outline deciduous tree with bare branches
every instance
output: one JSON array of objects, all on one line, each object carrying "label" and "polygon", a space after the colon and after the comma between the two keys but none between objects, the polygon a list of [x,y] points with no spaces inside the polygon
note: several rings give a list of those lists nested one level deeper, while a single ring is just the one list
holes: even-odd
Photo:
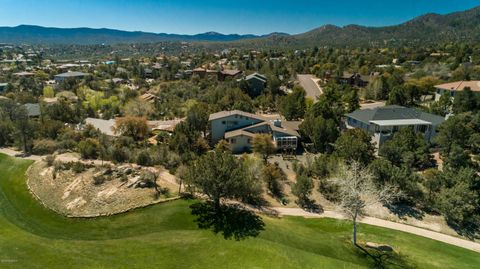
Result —
[{"label": "deciduous tree with bare branches", "polygon": [[399,196],[399,192],[396,188],[387,185],[379,187],[374,184],[372,174],[368,169],[357,162],[351,162],[353,163],[341,165],[338,172],[338,176],[333,180],[338,186],[340,191],[339,195],[340,201],[340,205],[343,211],[353,222],[353,244],[357,246],[357,220],[365,215],[365,208],[376,203],[389,203]]}]

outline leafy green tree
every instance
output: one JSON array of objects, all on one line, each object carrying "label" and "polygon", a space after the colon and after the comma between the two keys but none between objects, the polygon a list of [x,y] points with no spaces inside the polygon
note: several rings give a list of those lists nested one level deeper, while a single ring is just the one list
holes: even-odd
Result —
[{"label": "leafy green tree", "polygon": [[[329,119],[333,120],[336,124],[340,124],[341,118],[345,113],[345,104],[341,100],[341,93],[344,89],[336,86],[328,85],[324,88],[324,92],[318,99],[318,100],[307,112],[306,118],[311,117],[321,117],[325,119]],[[357,106],[353,103],[350,107],[354,108]],[[347,107],[348,110],[348,104]]]},{"label": "leafy green tree", "polygon": [[44,107],[43,115],[42,116],[49,119],[54,120],[60,121],[66,123],[79,123],[82,117],[82,113],[78,113],[67,101],[61,99],[57,102]]},{"label": "leafy green tree", "polygon": [[467,144],[471,136],[474,132],[470,123],[471,119],[466,115],[461,114],[451,117],[446,121],[440,125],[437,131],[438,133],[434,140],[439,144],[443,156],[448,156],[452,150],[455,144],[459,146],[459,147],[464,149],[469,148]]},{"label": "leafy green tree", "polygon": [[452,100],[449,93],[447,92],[441,96],[439,100],[433,103],[432,104],[430,107],[430,111],[435,114],[443,116],[447,115],[450,112],[452,104]]},{"label": "leafy green tree", "polygon": [[241,161],[231,154],[231,152],[218,150],[208,152],[190,165],[185,179],[186,183],[195,187],[209,198],[213,203],[216,214],[221,212],[221,199],[241,199],[249,195],[252,191],[246,173],[245,169]]},{"label": "leafy green tree", "polygon": [[208,127],[209,121],[208,122],[209,116],[209,111],[208,107],[209,106],[204,103],[198,103],[200,104],[196,104],[192,107],[191,107],[187,113],[187,118],[186,120],[189,125],[195,130],[203,133],[204,137],[206,135]]},{"label": "leafy green tree", "polygon": [[344,94],[342,97],[342,101],[345,107],[344,109],[345,113],[350,113],[360,108],[359,98],[357,90],[351,89],[345,93]]},{"label": "leafy green tree", "polygon": [[282,115],[288,120],[295,120],[303,118],[305,113],[306,107],[306,103],[305,98],[306,94],[302,87],[294,87],[293,92],[283,97],[279,101],[279,110]]},{"label": "leafy green tree", "polygon": [[348,162],[355,161],[360,163],[364,165],[368,165],[374,158],[375,148],[371,141],[371,137],[363,130],[359,129],[349,129],[342,133],[335,143],[334,147],[335,149],[334,154]]},{"label": "leafy green tree", "polygon": [[478,97],[472,92],[471,88],[467,87],[462,91],[458,92],[457,93],[453,102],[453,112],[457,114],[467,112],[473,111],[477,111],[480,107],[480,103]]},{"label": "leafy green tree", "polygon": [[395,187],[402,190],[402,194],[397,197],[406,202],[413,203],[422,202],[423,194],[418,183],[420,182],[420,177],[415,173],[413,173],[409,167],[398,167],[394,165],[389,161],[385,159],[381,158],[377,158],[369,165],[369,169],[373,176],[373,180],[376,185],[380,187],[386,186],[386,185]]},{"label": "leafy green tree", "polygon": [[480,217],[478,210],[480,206],[479,201],[478,183],[480,179],[475,169],[470,168],[452,169],[447,167],[444,172],[439,175],[443,178],[443,187],[439,193],[438,193],[436,205],[445,216],[448,222],[469,237],[474,237],[480,226]]},{"label": "leafy green tree", "polygon": [[338,128],[334,120],[330,119],[326,119],[322,117],[314,117],[310,115],[302,123],[299,128],[299,132],[305,137],[309,138],[313,145],[315,151],[323,153],[331,151],[332,147],[332,143],[338,138],[339,132]]},{"label": "leafy green tree", "polygon": [[264,161],[264,163],[267,163],[269,156],[275,153],[276,149],[271,137],[269,134],[259,134],[255,135],[252,141],[252,145],[253,151],[261,156]]},{"label": "leafy green tree", "polygon": [[423,168],[431,166],[433,161],[429,152],[427,143],[421,134],[417,134],[410,128],[403,128],[393,135],[392,139],[386,142],[381,146],[379,154],[387,159],[394,164],[398,166],[404,165],[408,167]]},{"label": "leafy green tree", "polygon": [[126,116],[139,117],[147,117],[151,114],[153,113],[154,109],[153,105],[151,103],[147,102],[138,99],[134,99],[129,101],[125,104],[124,111]]},{"label": "leafy green tree", "polygon": [[295,183],[292,187],[292,192],[298,199],[296,203],[302,207],[309,207],[312,203],[310,196],[314,187],[314,185],[313,180],[306,175],[304,174],[297,174],[296,182]]},{"label": "leafy green tree", "polygon": [[84,140],[80,142],[79,142],[77,147],[79,152],[84,159],[95,159],[98,157],[100,150],[99,142],[96,139],[88,138]]},{"label": "leafy green tree", "polygon": [[139,141],[145,139],[149,133],[149,129],[146,118],[140,117],[125,117],[121,118],[117,118],[115,122],[114,132],[124,136],[128,136],[132,138],[136,141]]},{"label": "leafy green tree", "polygon": [[387,104],[390,105],[395,105],[406,106],[408,103],[408,97],[405,91],[401,86],[396,86],[398,87],[394,87],[390,92],[388,96]]},{"label": "leafy green tree", "polygon": [[13,121],[15,126],[15,129],[23,149],[24,153],[28,153],[31,151],[33,139],[35,136],[35,128],[34,124],[30,120],[26,108],[22,106],[18,106],[15,110],[14,119]]},{"label": "leafy green tree", "polygon": [[283,196],[283,187],[282,182],[286,182],[287,178],[283,170],[276,165],[270,164],[266,164],[263,168],[261,172],[261,179],[265,182],[270,193],[273,197],[282,198]]},{"label": "leafy green tree", "polygon": [[53,88],[54,87],[48,86],[47,86],[43,88],[43,96],[47,98],[53,98],[55,96],[55,92]]},{"label": "leafy green tree", "polygon": [[13,143],[13,138],[15,130],[14,126],[12,122],[8,120],[0,120],[0,147],[6,146],[6,145],[11,143],[12,141]]}]

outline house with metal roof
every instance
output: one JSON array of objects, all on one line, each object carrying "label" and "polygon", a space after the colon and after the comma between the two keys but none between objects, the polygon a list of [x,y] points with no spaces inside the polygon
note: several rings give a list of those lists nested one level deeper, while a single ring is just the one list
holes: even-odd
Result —
[{"label": "house with metal roof", "polygon": [[454,98],[457,92],[465,90],[465,88],[470,88],[472,92],[478,95],[480,95],[480,81],[456,81],[458,82],[444,83],[446,84],[437,85],[435,86],[436,90],[435,99],[437,102],[443,94],[447,93],[449,94],[451,98]]},{"label": "house with metal roof", "polygon": [[222,140],[227,140],[233,153],[239,153],[251,151],[253,138],[258,134],[270,134],[275,145],[278,150],[295,150],[298,146],[299,135],[297,130],[293,129],[290,124],[282,124],[282,119],[273,119],[237,110],[232,111],[224,111],[212,114],[209,116],[211,142],[215,144]]},{"label": "house with metal roof", "polygon": [[62,82],[66,80],[73,79],[71,80],[82,79],[90,74],[79,72],[65,72],[67,73],[62,73],[54,76],[55,81],[58,83]]},{"label": "house with metal roof", "polygon": [[415,132],[420,133],[429,141],[436,135],[438,126],[444,122],[446,118],[418,110],[413,108],[409,108],[395,105],[390,106],[380,107],[369,109],[357,110],[351,113],[345,115],[345,124],[347,128],[357,128],[362,129],[372,136],[373,143],[374,142],[378,148],[387,140],[391,138],[393,134],[402,128],[412,128]]}]

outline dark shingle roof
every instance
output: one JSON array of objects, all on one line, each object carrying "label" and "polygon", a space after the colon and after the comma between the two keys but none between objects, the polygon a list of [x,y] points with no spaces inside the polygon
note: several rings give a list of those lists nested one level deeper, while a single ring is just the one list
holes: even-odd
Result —
[{"label": "dark shingle roof", "polygon": [[357,110],[353,112],[346,115],[346,116],[368,124],[370,121],[391,120],[399,120],[414,119],[418,119],[430,122],[435,125],[441,124],[445,119],[442,117],[432,114],[421,111],[416,109],[404,107],[396,105],[392,105],[390,106],[380,107],[372,109]]}]

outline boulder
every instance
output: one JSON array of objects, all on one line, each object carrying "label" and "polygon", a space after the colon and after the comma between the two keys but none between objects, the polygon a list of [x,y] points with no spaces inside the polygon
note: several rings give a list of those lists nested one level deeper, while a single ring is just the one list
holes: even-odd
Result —
[{"label": "boulder", "polygon": [[394,250],[392,246],[384,244],[380,244],[371,242],[367,242],[366,245],[366,247],[378,250],[378,251],[387,252],[393,252],[393,250]]}]

